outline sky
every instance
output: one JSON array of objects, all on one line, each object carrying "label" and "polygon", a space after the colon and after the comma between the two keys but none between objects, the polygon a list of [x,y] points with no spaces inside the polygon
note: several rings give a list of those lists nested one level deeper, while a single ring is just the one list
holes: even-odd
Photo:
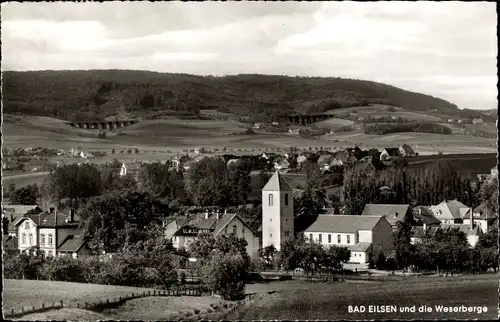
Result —
[{"label": "sky", "polygon": [[42,70],[129,69],[204,75],[222,75],[250,73],[298,76],[341,77],[376,81],[446,99],[461,108],[480,109],[497,109],[497,71],[496,2],[392,2],[121,2],[99,3],[2,3],[1,12],[2,70]]}]

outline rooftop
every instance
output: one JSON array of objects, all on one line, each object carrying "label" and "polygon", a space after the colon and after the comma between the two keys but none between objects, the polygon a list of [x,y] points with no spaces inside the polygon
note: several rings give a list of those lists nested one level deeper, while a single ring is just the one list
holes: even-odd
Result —
[{"label": "rooftop", "polygon": [[77,252],[85,243],[83,236],[79,235],[75,235],[77,236],[69,236],[64,240],[60,246],[59,245],[58,251],[69,252]]},{"label": "rooftop", "polygon": [[362,212],[362,216],[384,216],[391,225],[395,225],[399,221],[403,219],[409,208],[409,204],[367,204]]},{"label": "rooftop", "polygon": [[275,172],[264,187],[263,187],[262,191],[288,191],[292,192],[293,190],[291,187],[288,183],[279,172]]},{"label": "rooftop", "polygon": [[327,232],[336,233],[355,233],[360,230],[372,230],[378,223],[382,218],[379,216],[366,216],[344,215],[318,215],[316,219],[309,227],[304,230],[306,232],[315,232],[322,233],[322,232],[329,233]]}]

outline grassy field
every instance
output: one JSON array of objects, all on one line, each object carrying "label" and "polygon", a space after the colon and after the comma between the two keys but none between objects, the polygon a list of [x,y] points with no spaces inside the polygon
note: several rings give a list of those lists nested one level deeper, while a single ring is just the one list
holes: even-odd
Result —
[{"label": "grassy field", "polygon": [[[417,277],[397,282],[349,283],[323,284],[310,284],[309,289],[297,289],[284,291],[267,296],[253,305],[228,317],[228,319],[249,320],[270,320],[274,319],[297,320],[343,320],[390,319],[494,319],[498,318],[498,278],[495,274],[482,276],[440,277]],[[452,306],[487,306],[487,312],[481,314],[475,313],[437,313],[435,305]],[[398,308],[416,306],[417,313],[368,313],[368,305],[378,306],[387,305],[394,305]],[[348,305],[366,306],[366,313],[348,313]],[[418,308],[424,305],[431,307],[434,312],[418,313]]]},{"label": "grassy field", "polygon": [[3,183],[4,187],[8,188],[11,183],[14,183],[15,187],[18,188],[32,184],[36,184],[40,187],[48,174],[47,172],[35,172],[33,173],[27,173],[15,175],[4,175],[2,179],[3,179]]},{"label": "grassy field", "polygon": [[[186,313],[195,314],[205,312],[211,312],[213,306],[221,307],[226,302],[209,296],[201,297],[184,296],[180,297],[156,297],[152,296],[128,301],[118,307],[97,312],[89,310],[70,308],[30,314],[23,316],[18,320],[126,320],[163,320],[177,317]],[[43,303],[47,305],[51,303],[57,303],[62,299],[66,305],[74,305],[78,303],[104,301],[108,299],[113,299],[133,293],[148,291],[151,289],[128,287],[48,281],[4,280],[4,310],[8,311],[12,309],[19,310],[23,307],[28,308],[34,305],[38,307]]]},{"label": "grassy field", "polygon": [[62,300],[66,303],[75,305],[76,303],[104,301],[108,298],[116,298],[134,293],[152,290],[154,289],[139,288],[120,286],[114,286],[78,283],[73,283],[53,281],[16,280],[4,279],[3,304],[4,310],[14,309],[18,310],[22,307],[31,307],[34,305],[38,306],[43,304],[57,303]]}]

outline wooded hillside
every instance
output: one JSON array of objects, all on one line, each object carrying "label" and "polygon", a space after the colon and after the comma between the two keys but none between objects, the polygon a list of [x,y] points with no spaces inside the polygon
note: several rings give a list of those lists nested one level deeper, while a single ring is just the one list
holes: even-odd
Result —
[{"label": "wooded hillside", "polygon": [[230,113],[236,116],[248,117],[252,120],[275,120],[292,113],[322,112],[332,109],[343,107],[366,105],[373,103],[401,106],[408,110],[421,111],[437,110],[445,115],[479,117],[483,115],[478,111],[468,111],[458,110],[454,104],[441,99],[426,95],[407,91],[388,85],[367,81],[337,78],[316,78],[256,75],[241,75],[218,77],[181,74],[169,74],[141,71],[119,70],[92,70],[88,71],[51,71],[3,72],[4,113],[52,116],[69,120],[97,120],[116,115],[120,112],[143,118],[161,118],[165,116],[197,117],[201,109],[207,109]]}]

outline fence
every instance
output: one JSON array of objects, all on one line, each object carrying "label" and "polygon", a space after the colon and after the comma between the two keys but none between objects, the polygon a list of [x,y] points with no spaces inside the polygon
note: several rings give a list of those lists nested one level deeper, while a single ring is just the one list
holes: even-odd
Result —
[{"label": "fence", "polygon": [[207,295],[207,293],[196,289],[191,290],[174,289],[170,290],[156,290],[133,293],[126,295],[104,300],[100,300],[91,302],[70,302],[61,300],[57,302],[52,302],[48,304],[43,303],[39,305],[35,305],[27,307],[22,307],[19,309],[4,310],[4,314],[6,318],[14,318],[33,313],[43,312],[56,309],[69,308],[77,308],[95,310],[102,310],[104,309],[118,306],[129,300],[151,296],[200,296]]}]

